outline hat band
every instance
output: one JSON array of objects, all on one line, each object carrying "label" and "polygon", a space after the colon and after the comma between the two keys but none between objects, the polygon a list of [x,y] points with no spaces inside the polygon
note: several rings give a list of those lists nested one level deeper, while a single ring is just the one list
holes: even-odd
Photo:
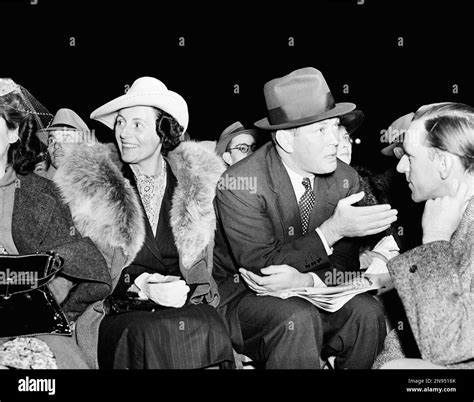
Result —
[{"label": "hat band", "polygon": [[331,92],[327,92],[327,93],[313,97],[309,96],[294,102],[268,110],[268,119],[271,125],[278,125],[314,116],[327,112],[335,107],[335,102]]}]

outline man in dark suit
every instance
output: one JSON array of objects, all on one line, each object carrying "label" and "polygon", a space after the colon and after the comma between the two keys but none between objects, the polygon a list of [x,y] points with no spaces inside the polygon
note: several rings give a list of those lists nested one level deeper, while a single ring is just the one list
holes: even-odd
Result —
[{"label": "man in dark suit", "polygon": [[360,192],[357,172],[336,158],[338,117],[356,108],[352,103],[335,103],[322,74],[314,68],[303,68],[283,77],[268,82],[264,89],[269,117],[254,123],[258,127],[272,132],[272,140],[252,155],[228,169],[220,180],[215,202],[218,219],[214,257],[214,273],[221,296],[220,311],[228,322],[235,350],[265,364],[266,368],[320,368],[320,357],[336,356],[336,368],[369,368],[382,346],[386,331],[383,310],[376,300],[366,293],[356,296],[335,313],[329,313],[300,298],[281,299],[268,296],[258,296],[246,287],[238,268],[245,268],[245,275],[266,290],[277,290],[302,286],[326,286],[336,284],[337,272],[359,270],[358,247],[349,237],[380,233],[396,220],[396,212],[388,205],[357,207],[351,206],[364,197]]}]

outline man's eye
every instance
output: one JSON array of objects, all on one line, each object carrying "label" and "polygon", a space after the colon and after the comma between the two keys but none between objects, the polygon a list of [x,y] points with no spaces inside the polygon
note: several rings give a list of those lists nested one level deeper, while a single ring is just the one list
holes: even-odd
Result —
[{"label": "man's eye", "polygon": [[142,127],[142,124],[138,122],[135,123],[135,128],[139,128]]},{"label": "man's eye", "polygon": [[122,126],[124,122],[122,121],[124,120],[117,120],[117,123],[115,123],[119,126]]}]

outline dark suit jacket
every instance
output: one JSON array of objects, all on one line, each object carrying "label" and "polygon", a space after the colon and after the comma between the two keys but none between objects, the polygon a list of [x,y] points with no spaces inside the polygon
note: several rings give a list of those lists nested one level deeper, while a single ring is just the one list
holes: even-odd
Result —
[{"label": "dark suit jacket", "polygon": [[[343,239],[334,245],[334,254],[328,257],[323,244],[315,229],[331,216],[339,200],[359,191],[359,178],[355,170],[339,160],[336,171],[328,175],[316,176],[314,188],[316,202],[310,217],[308,233],[303,236],[299,208],[289,176],[272,142],[268,142],[252,155],[231,167],[224,173],[218,186],[215,204],[218,220],[214,253],[214,275],[219,287],[222,307],[247,289],[238,276],[238,268],[243,267],[259,274],[260,269],[270,265],[287,264],[303,272],[314,272],[324,281],[327,273],[333,270],[359,270],[358,243],[349,239]],[[232,181],[239,178],[242,183],[247,178],[253,179],[254,189],[232,189]]]}]

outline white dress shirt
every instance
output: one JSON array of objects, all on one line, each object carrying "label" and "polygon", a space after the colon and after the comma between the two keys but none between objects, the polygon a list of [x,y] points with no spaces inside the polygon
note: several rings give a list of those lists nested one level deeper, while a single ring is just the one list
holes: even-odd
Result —
[{"label": "white dress shirt", "polygon": [[[303,186],[302,182],[305,177],[309,178],[313,192],[314,190],[314,180],[315,176],[311,174],[301,175],[293,170],[286,164],[282,161],[283,164],[289,176],[296,198],[298,202],[299,202],[305,191],[305,187]],[[316,231],[320,238],[322,242],[328,256],[332,254],[333,250],[329,245],[324,235],[320,229],[316,227]],[[326,285],[314,272],[308,272],[312,275],[314,284],[315,287],[326,286]]]}]

